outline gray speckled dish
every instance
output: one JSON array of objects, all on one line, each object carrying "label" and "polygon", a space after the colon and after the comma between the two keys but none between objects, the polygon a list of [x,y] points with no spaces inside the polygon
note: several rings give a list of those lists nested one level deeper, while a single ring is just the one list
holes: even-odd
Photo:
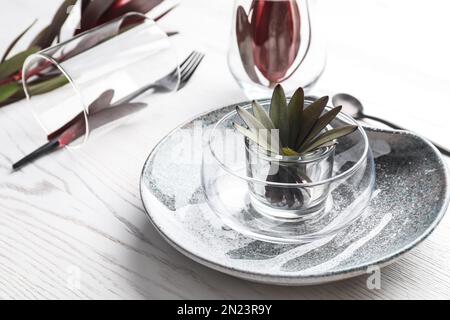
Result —
[{"label": "gray speckled dish", "polygon": [[[185,255],[200,263],[212,268],[237,277],[259,282],[283,285],[308,285],[340,280],[366,273],[368,267],[375,265],[382,267],[394,261],[426,238],[433,230],[446,212],[450,197],[449,176],[444,162],[437,150],[427,141],[409,132],[366,128],[374,155],[376,166],[376,190],[368,208],[361,218],[332,238],[301,245],[268,243],[246,237],[226,227],[206,203],[201,184],[201,143],[182,143],[187,135],[193,136],[194,128],[208,128],[224,115],[234,109],[235,104],[203,115],[176,129],[161,141],[151,153],[143,168],[140,187],[143,203],[154,226],[169,243]],[[188,151],[197,160],[191,163],[180,160]]]}]

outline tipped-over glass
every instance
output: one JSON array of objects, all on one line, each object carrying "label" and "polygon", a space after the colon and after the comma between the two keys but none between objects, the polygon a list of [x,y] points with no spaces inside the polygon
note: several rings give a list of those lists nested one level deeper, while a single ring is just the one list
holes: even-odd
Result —
[{"label": "tipped-over glass", "polygon": [[[97,132],[113,123],[117,124],[118,120],[141,110],[152,101],[153,93],[176,91],[179,83],[179,74],[176,53],[166,33],[161,30],[154,21],[139,13],[132,12],[76,36],[66,41],[32,55],[28,57],[24,64],[22,77],[25,92],[33,113],[48,136],[49,140],[66,132],[63,144],[72,147],[81,145],[94,130]],[[166,81],[163,90],[156,90],[155,83],[173,73],[170,81]]]}]

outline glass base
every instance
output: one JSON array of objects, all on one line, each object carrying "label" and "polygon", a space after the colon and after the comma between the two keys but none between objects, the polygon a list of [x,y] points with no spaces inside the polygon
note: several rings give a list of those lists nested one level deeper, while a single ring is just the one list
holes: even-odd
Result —
[{"label": "glass base", "polygon": [[327,198],[324,199],[315,205],[306,208],[300,209],[295,209],[277,208],[273,206],[270,206],[261,201],[257,198],[254,195],[250,194],[250,203],[254,210],[260,214],[264,216],[272,219],[281,220],[288,222],[300,222],[313,219],[319,216],[324,213],[326,208]]},{"label": "glass base", "polygon": [[[241,134],[230,129],[239,116],[232,105],[229,112],[218,121],[214,118],[208,118],[214,128],[203,150],[201,179],[206,203],[220,218],[224,225],[245,236],[267,242],[287,244],[302,244],[317,241],[326,241],[351,224],[362,215],[371,198],[375,178],[372,154],[370,152],[367,136],[362,128],[349,137],[343,137],[334,150],[337,156],[331,157],[327,153],[323,160],[311,155],[297,158],[293,157],[273,157],[253,151]],[[353,124],[357,123],[343,113],[330,126],[337,127],[344,123]],[[263,107],[269,106],[270,100],[260,102]],[[250,102],[241,106],[247,110],[252,107]],[[292,189],[290,193],[285,193],[286,188]],[[259,206],[261,202],[270,208]],[[302,210],[300,214],[290,210]],[[324,207],[315,207],[320,204],[325,203]],[[305,180],[314,182],[296,183]],[[254,201],[253,196],[260,202]]]}]

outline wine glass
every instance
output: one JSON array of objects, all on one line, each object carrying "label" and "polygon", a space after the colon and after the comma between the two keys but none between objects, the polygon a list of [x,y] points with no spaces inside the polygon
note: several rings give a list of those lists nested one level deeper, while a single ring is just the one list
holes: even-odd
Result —
[{"label": "wine glass", "polygon": [[308,89],[320,76],[324,68],[325,54],[319,39],[316,40],[312,33],[310,5],[307,0],[235,0],[233,15],[232,33],[228,56],[228,64],[231,72],[239,84],[250,98],[261,98],[269,96],[276,84],[281,83],[287,92],[291,93],[300,86]]}]

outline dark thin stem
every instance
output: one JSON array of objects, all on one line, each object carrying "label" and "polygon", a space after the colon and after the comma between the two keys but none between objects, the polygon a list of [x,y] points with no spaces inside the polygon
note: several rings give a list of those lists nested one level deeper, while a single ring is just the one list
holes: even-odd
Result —
[{"label": "dark thin stem", "polygon": [[16,170],[37,159],[44,155],[56,150],[60,147],[60,145],[58,140],[57,138],[50,141],[34,151],[23,158],[17,162],[13,164],[12,169]]}]

